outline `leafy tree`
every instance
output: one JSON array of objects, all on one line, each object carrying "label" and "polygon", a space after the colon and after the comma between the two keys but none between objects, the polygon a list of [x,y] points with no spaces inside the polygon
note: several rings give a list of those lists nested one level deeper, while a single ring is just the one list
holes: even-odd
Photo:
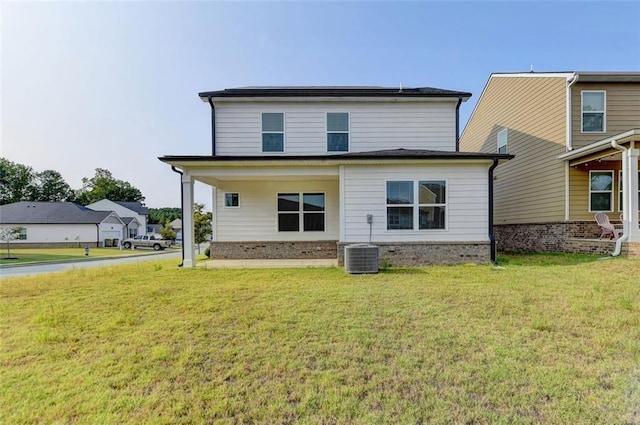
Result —
[{"label": "leafy tree", "polygon": [[195,242],[198,246],[198,253],[200,253],[200,244],[209,240],[211,234],[212,228],[212,212],[204,212],[204,204],[196,203],[194,205],[194,236]]},{"label": "leafy tree", "polygon": [[10,252],[10,246],[11,242],[17,239],[23,227],[7,226],[0,226],[0,241],[6,242],[7,254],[6,259],[12,259]]},{"label": "leafy tree", "polygon": [[102,199],[108,199],[113,201],[134,202],[141,202],[145,199],[140,190],[136,188],[126,181],[115,179],[110,171],[102,168],[95,168],[95,177],[82,179],[83,187],[76,193],[77,201],[83,205],[87,205]]},{"label": "leafy tree", "polygon": [[165,223],[168,221],[172,221],[178,218],[181,218],[181,208],[177,207],[166,207],[162,208],[149,208],[148,221],[149,224],[158,224]]},{"label": "leafy tree", "polygon": [[52,170],[44,170],[46,171],[36,173],[36,189],[37,193],[34,200],[49,202],[56,202],[75,201],[75,194],[70,185],[66,182],[58,171]]},{"label": "leafy tree", "polygon": [[168,219],[165,223],[164,227],[161,229],[160,234],[161,235],[163,239],[171,240],[175,240],[177,236],[177,234],[173,229],[169,220]]},{"label": "leafy tree", "polygon": [[35,177],[35,173],[31,167],[12,162],[4,158],[0,158],[0,205],[23,201],[33,201],[37,192]]}]

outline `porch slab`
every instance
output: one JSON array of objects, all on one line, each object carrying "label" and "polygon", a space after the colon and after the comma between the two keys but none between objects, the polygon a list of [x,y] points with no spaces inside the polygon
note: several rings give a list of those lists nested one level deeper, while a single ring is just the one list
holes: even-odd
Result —
[{"label": "porch slab", "polygon": [[315,268],[338,267],[338,259],[215,259],[197,263],[196,267],[201,268]]}]

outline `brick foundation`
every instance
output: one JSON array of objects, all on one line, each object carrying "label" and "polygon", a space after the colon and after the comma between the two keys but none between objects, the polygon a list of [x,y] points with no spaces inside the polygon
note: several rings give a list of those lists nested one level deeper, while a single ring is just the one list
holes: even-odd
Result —
[{"label": "brick foundation", "polygon": [[[22,248],[26,249],[49,248],[75,248],[82,249],[86,246],[89,246],[91,248],[102,247],[102,243],[90,242],[62,242],[40,243],[18,242],[11,242],[11,249],[18,249]],[[6,243],[1,243],[0,248],[4,248],[6,251]]]},{"label": "brick foundation", "polygon": [[[490,263],[490,243],[440,242],[399,242],[397,243],[372,243],[379,247],[379,257],[381,265],[385,264],[397,266],[416,266],[470,263]],[[344,248],[352,243],[338,243],[338,262],[340,266],[344,265]]]},{"label": "brick foundation", "polygon": [[[556,252],[599,254],[608,255],[615,249],[615,241],[607,239],[599,239],[601,231],[595,222],[589,221],[576,221],[574,222],[556,222],[532,224],[522,224],[494,225],[494,231],[497,243],[497,247],[500,252]],[[640,243],[634,242],[626,242],[622,244],[621,256],[640,257]]]},{"label": "brick foundation", "polygon": [[337,241],[289,241],[285,242],[269,241],[243,242],[211,242],[210,257],[213,259],[335,259],[337,255]]}]

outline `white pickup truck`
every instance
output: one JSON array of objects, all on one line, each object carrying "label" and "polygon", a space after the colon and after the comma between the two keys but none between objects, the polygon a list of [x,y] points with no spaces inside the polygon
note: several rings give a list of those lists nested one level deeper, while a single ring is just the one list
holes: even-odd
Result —
[{"label": "white pickup truck", "polygon": [[171,241],[169,240],[163,240],[161,236],[157,234],[152,235],[140,235],[133,238],[125,239],[121,245],[126,249],[134,249],[138,247],[143,247],[152,248],[156,251],[163,250],[166,248],[170,247]]}]

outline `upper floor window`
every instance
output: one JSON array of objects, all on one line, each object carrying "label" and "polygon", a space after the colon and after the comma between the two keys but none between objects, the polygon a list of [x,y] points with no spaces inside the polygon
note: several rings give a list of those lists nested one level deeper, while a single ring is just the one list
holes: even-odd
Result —
[{"label": "upper floor window", "polygon": [[502,130],[500,130],[497,134],[497,152],[500,154],[506,154],[507,152],[508,133],[506,128]]},{"label": "upper floor window", "polygon": [[349,113],[327,113],[327,152],[349,152]]},{"label": "upper floor window", "polygon": [[262,152],[284,152],[284,113],[262,113]]},{"label": "upper floor window", "polygon": [[446,180],[430,180],[428,181],[387,181],[387,230],[409,230],[446,229]]},{"label": "upper floor window", "polygon": [[592,212],[609,212],[613,211],[613,171],[590,171],[590,190],[589,194],[590,210]]},{"label": "upper floor window", "polygon": [[591,132],[598,133],[605,132],[606,128],[605,124],[606,120],[606,91],[582,91],[582,106],[581,108],[582,132],[587,133]]}]

